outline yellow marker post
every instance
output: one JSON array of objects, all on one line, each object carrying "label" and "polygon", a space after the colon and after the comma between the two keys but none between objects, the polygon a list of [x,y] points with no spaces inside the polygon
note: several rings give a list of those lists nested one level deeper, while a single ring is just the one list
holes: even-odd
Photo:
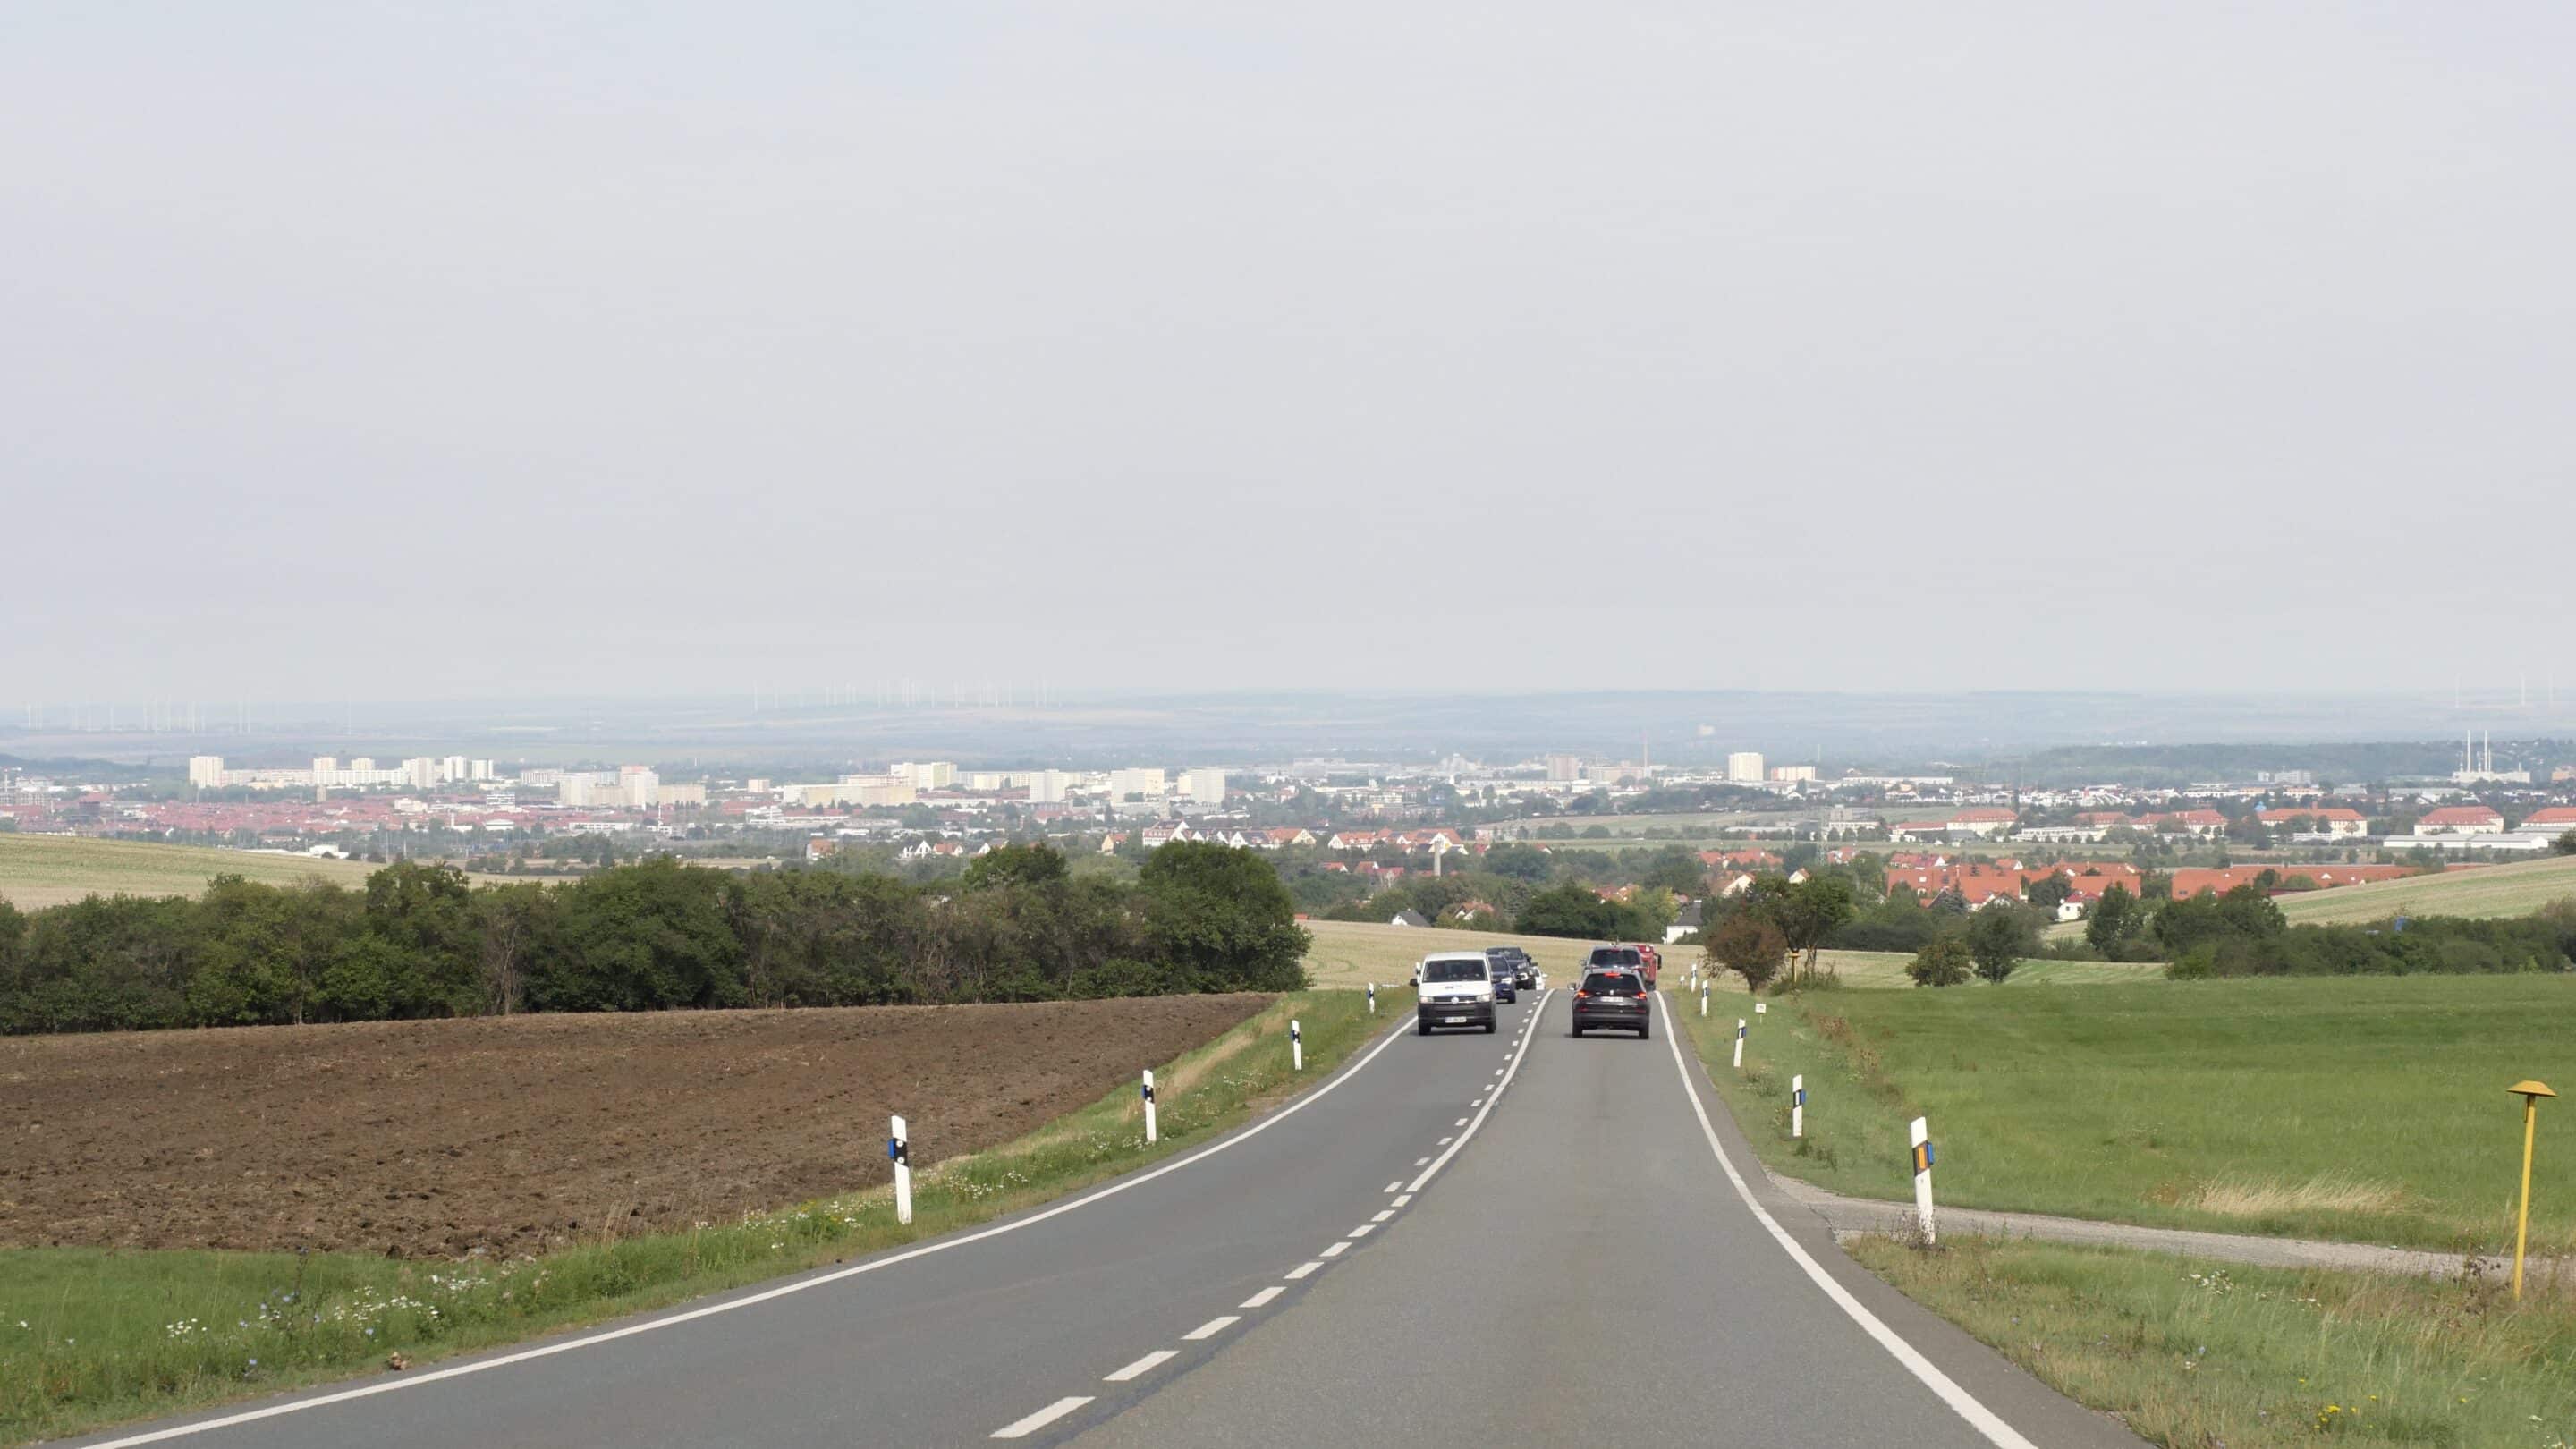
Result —
[{"label": "yellow marker post", "polygon": [[2531,1173],[2534,1149],[2537,1100],[2558,1095],[2545,1084],[2536,1080],[2525,1080],[2507,1090],[2524,1097],[2525,1105],[2525,1135],[2512,1283],[2513,1296],[2518,1300],[2522,1294],[2530,1199]]}]

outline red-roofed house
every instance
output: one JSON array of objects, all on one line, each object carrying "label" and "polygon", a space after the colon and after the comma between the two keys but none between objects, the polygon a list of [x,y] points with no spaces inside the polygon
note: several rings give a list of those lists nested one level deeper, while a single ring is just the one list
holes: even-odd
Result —
[{"label": "red-roofed house", "polygon": [[2014,811],[1998,807],[1968,807],[1955,812],[1946,822],[1947,829],[1954,834],[1974,834],[1981,837],[1986,837],[2010,830],[2018,820]]},{"label": "red-roofed house", "polygon": [[2226,817],[2217,811],[2208,809],[2193,809],[2181,811],[2151,814],[2145,817],[2144,823],[2161,832],[2177,831],[2207,837],[2223,834],[2228,824]]},{"label": "red-roofed house", "polygon": [[2534,812],[2522,821],[2520,828],[2526,830],[2562,831],[2576,827],[2576,806],[2554,806],[2543,808]]},{"label": "red-roofed house", "polygon": [[2258,818],[2263,825],[2274,830],[2289,829],[2302,833],[2316,833],[2339,837],[2357,837],[2367,834],[2367,821],[2360,813],[2345,807],[2293,807],[2259,812]]},{"label": "red-roofed house", "polygon": [[2430,811],[2419,820],[2417,829],[2420,834],[2477,834],[2500,833],[2503,828],[2502,816],[2492,808],[2482,805],[2443,807]]}]

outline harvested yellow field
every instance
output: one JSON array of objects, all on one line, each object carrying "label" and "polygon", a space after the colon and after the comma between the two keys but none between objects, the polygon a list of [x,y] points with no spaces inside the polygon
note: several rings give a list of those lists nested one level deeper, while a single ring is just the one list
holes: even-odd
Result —
[{"label": "harvested yellow field", "polygon": [[377,866],[356,862],[192,846],[0,833],[0,897],[23,911],[62,904],[92,895],[197,896],[214,875],[237,874],[256,881],[284,885],[315,878],[357,888]]}]

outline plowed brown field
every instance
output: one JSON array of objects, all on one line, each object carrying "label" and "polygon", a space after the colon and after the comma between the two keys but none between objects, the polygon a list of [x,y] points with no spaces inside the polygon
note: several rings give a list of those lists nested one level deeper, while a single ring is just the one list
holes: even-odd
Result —
[{"label": "plowed brown field", "polygon": [[907,1116],[916,1165],[1005,1142],[1210,1039],[1262,1008],[1268,997],[1231,995],[1038,1004],[586,1015],[0,1039],[0,1245],[355,1249],[408,1256],[533,1251],[602,1232],[673,1228],[885,1181],[888,1114]]}]

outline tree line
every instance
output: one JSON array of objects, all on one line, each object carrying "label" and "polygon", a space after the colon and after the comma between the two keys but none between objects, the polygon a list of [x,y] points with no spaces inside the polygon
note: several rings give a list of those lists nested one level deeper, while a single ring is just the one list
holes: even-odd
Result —
[{"label": "tree line", "polygon": [[1775,981],[1795,984],[1802,958],[1811,976],[1821,949],[1912,951],[1908,972],[1918,985],[1949,986],[1980,978],[2000,984],[2027,958],[2164,962],[2175,979],[2254,975],[2481,974],[2576,970],[2576,899],[2560,900],[2520,918],[2397,917],[2366,925],[2291,925],[2263,885],[2251,883],[2180,899],[2133,895],[2124,886],[2111,885],[2086,919],[2084,939],[2044,943],[2043,933],[2065,891],[2062,877],[2040,883],[2028,903],[2000,902],[1972,910],[1953,896],[1922,903],[1903,888],[1871,901],[1867,875],[1830,867],[1797,882],[1777,874],[1762,876],[1736,897],[1708,903],[1697,942],[1710,969],[1736,972],[1757,992]]},{"label": "tree line", "polygon": [[0,1033],[14,1034],[585,1011],[1007,1001],[1302,988],[1307,939],[1275,870],[1247,851],[1179,841],[1154,853],[1131,882],[1076,877],[1052,847],[1010,846],[974,861],[960,880],[928,889],[885,877],[822,872],[734,873],[657,857],[600,871],[568,884],[473,885],[454,867],[402,862],[374,872],[357,891],[318,881],[284,887],[219,876],[199,898],[98,897],[24,913],[0,902]]}]

